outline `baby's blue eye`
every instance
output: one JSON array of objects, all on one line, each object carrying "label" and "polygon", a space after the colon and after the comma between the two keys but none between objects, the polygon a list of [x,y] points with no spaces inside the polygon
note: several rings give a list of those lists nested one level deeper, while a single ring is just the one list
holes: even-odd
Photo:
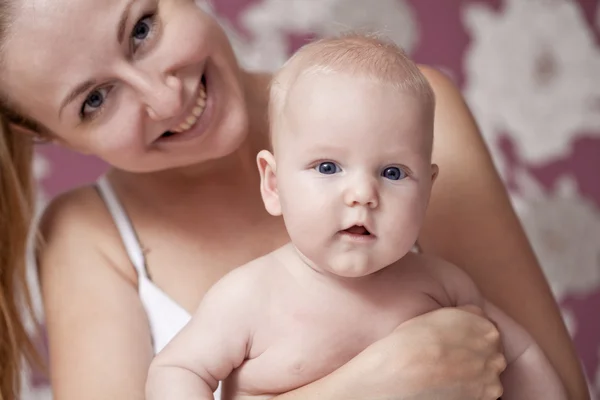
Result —
[{"label": "baby's blue eye", "polygon": [[391,180],[399,180],[403,179],[407,176],[405,172],[401,169],[397,167],[388,167],[386,168],[385,168],[381,175],[385,178]]},{"label": "baby's blue eye", "polygon": [[317,167],[318,172],[322,174],[328,174],[326,175],[334,174],[341,171],[341,170],[338,165],[332,162],[321,162]]},{"label": "baby's blue eye", "polygon": [[91,93],[90,94],[86,100],[86,105],[92,108],[96,108],[100,107],[103,103],[104,99],[103,95],[100,91],[96,90]]}]

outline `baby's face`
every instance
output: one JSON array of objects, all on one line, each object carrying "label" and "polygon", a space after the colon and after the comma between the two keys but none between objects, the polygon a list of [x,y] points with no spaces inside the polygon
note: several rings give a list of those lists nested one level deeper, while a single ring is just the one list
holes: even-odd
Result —
[{"label": "baby's face", "polygon": [[300,77],[293,86],[275,128],[275,152],[277,184],[282,213],[292,241],[302,254],[318,268],[341,276],[354,277],[370,274],[398,260],[408,252],[415,243],[422,225],[430,193],[433,178],[438,169],[430,161],[433,130],[433,111],[423,101],[382,83],[378,83],[343,74],[317,75]]}]

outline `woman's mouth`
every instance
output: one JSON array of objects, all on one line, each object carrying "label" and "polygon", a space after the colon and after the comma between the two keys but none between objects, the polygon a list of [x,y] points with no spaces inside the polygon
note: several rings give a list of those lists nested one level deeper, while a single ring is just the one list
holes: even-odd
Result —
[{"label": "woman's mouth", "polygon": [[204,75],[203,75],[200,82],[198,90],[198,94],[195,100],[195,104],[190,112],[181,123],[172,129],[162,134],[160,138],[164,138],[172,136],[176,134],[183,133],[187,131],[195,125],[198,120],[203,114],[206,107],[207,94],[206,89],[206,80]]}]

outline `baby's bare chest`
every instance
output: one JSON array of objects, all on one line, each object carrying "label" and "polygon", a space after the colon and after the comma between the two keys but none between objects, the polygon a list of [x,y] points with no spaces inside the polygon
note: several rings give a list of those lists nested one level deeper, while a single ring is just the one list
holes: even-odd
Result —
[{"label": "baby's bare chest", "polygon": [[282,393],[306,384],[327,375],[347,362],[371,344],[388,335],[400,324],[414,317],[439,308],[440,304],[433,299],[427,286],[417,285],[413,288],[404,287],[395,292],[372,294],[361,296],[328,296],[308,295],[302,298],[295,298],[291,295],[283,296],[278,306],[271,307],[270,313],[254,335],[249,358],[235,373],[232,380],[238,390],[248,394]]}]

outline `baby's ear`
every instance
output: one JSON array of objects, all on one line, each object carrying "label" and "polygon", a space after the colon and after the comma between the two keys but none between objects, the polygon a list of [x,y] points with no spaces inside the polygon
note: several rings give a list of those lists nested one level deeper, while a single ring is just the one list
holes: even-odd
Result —
[{"label": "baby's ear", "polygon": [[437,164],[433,164],[431,165],[432,177],[431,175],[432,183],[436,180],[436,179],[439,173],[439,168]]},{"label": "baby's ear", "polygon": [[260,175],[261,182],[260,186],[261,194],[266,210],[273,216],[281,216],[281,206],[278,193],[276,173],[276,163],[273,154],[266,150],[261,150],[257,156],[257,163]]}]

